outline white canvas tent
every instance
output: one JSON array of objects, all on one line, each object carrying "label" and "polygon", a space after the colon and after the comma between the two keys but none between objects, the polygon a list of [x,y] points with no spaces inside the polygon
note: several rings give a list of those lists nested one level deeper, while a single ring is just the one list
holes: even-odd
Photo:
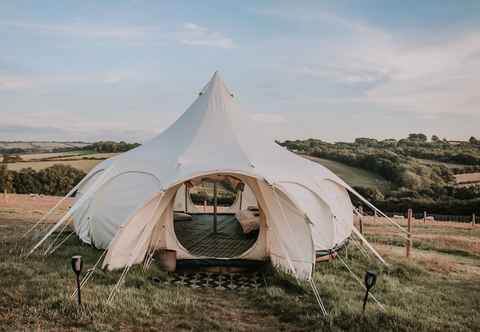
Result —
[{"label": "white canvas tent", "polygon": [[[69,211],[33,250],[64,222],[73,217],[75,231],[81,240],[100,248],[109,248],[102,265],[110,269],[126,267],[143,261],[153,249],[176,250],[178,259],[188,259],[199,258],[190,254],[177,239],[173,227],[173,211],[177,209],[194,212],[185,208],[185,204],[194,208],[192,202],[184,199],[185,183],[199,180],[205,177],[226,176],[241,180],[248,189],[243,208],[255,201],[260,209],[260,231],[256,245],[235,259],[271,260],[273,265],[289,272],[300,279],[309,279],[314,268],[316,251],[334,249],[351,235],[353,227],[353,209],[347,190],[357,195],[345,182],[323,166],[293,154],[262,135],[260,124],[238,109],[236,101],[216,72],[194,102],[180,117],[177,121],[155,138],[139,147],[101,163],[79,184],[76,202]],[[232,206],[233,212],[241,207],[238,201]]]}]

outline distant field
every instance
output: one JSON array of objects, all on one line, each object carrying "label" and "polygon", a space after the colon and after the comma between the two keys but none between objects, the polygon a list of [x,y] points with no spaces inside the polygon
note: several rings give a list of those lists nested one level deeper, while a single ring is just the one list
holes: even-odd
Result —
[{"label": "distant field", "polygon": [[390,182],[378,175],[372,172],[367,171],[359,168],[349,166],[345,164],[338,162],[330,160],[319,158],[312,157],[303,155],[303,157],[318,163],[326,167],[350,185],[352,186],[373,187],[382,188],[386,188],[390,186]]},{"label": "distant field", "polygon": [[83,148],[91,143],[79,142],[10,142],[0,141],[0,149],[4,148],[7,149],[16,148],[28,150],[42,150],[44,151],[48,150],[52,150],[56,148],[73,148],[71,147],[79,148]]},{"label": "distant field", "polygon": [[476,172],[478,173],[459,174],[455,175],[455,177],[457,184],[461,185],[476,184],[480,184],[480,172]]},{"label": "distant field", "polygon": [[441,165],[445,166],[449,168],[463,168],[471,166],[469,165],[452,163],[449,163],[431,160],[418,158],[412,158],[414,159],[420,163],[426,165]]},{"label": "distant field", "polygon": [[39,170],[58,164],[70,165],[71,166],[86,172],[90,171],[94,166],[98,164],[102,160],[79,160],[61,161],[57,161],[53,160],[53,161],[24,162],[16,163],[8,163],[8,169],[11,170],[18,171],[24,168],[31,168],[35,170]]},{"label": "distant field", "polygon": [[62,152],[53,152],[41,153],[21,154],[20,157],[24,160],[33,160],[38,159],[55,158],[59,158],[76,156],[83,155],[92,154],[93,152],[92,151],[82,150],[74,150],[76,151]]},{"label": "distant field", "polygon": [[[63,164],[72,166],[85,172],[89,171],[101,161],[112,157],[116,155],[116,153],[88,153],[88,151],[78,150],[80,151],[76,151],[61,153],[46,153],[24,154],[19,156],[24,160],[23,162],[11,163],[8,164],[8,169],[16,171],[26,168],[31,168],[35,170],[39,170],[58,164]],[[83,159],[85,158],[95,158],[96,160]]]},{"label": "distant field", "polygon": [[110,158],[118,154],[119,153],[94,153],[92,154],[87,154],[79,155],[75,154],[71,156],[66,155],[52,158],[53,159],[63,159],[61,160],[70,159],[76,159],[89,158],[106,159]]}]

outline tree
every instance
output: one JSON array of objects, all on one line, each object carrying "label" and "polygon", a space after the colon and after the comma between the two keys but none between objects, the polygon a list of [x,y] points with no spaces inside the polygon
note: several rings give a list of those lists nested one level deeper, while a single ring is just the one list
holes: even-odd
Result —
[{"label": "tree", "polygon": [[42,170],[38,171],[36,176],[40,184],[40,193],[48,195],[58,195],[63,196],[69,191],[85,176],[84,172],[68,165],[57,164]]},{"label": "tree", "polygon": [[412,133],[408,135],[408,140],[413,141],[426,142],[427,140],[427,136],[425,134],[419,133]]},{"label": "tree", "polygon": [[431,140],[431,141],[436,143],[440,141],[439,137],[436,135],[432,135]]},{"label": "tree", "polygon": [[370,138],[356,138],[355,141],[356,144],[363,145],[370,145],[370,144],[374,145],[378,143],[378,140]]},{"label": "tree", "polygon": [[37,173],[34,169],[30,168],[25,168],[13,174],[13,184],[16,193],[21,194],[28,194],[33,193],[38,194],[42,194],[40,181],[38,179]]},{"label": "tree", "polygon": [[2,158],[2,162],[0,165],[0,191],[3,192],[13,192],[13,174],[8,169],[8,156],[3,154]]},{"label": "tree", "polygon": [[469,139],[470,144],[475,145],[476,145],[480,144],[480,141],[478,140],[473,136]]}]

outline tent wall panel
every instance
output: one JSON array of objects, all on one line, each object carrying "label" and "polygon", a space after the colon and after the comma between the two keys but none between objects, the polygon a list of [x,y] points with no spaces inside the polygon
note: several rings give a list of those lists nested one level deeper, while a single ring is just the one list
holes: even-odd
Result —
[{"label": "tent wall panel", "polygon": [[141,172],[127,172],[116,176],[99,188],[92,198],[92,202],[82,222],[87,222],[89,226],[89,232],[92,243],[98,248],[106,248],[121,226],[127,222],[129,217],[138,208],[144,205],[146,200],[151,197],[154,193],[160,191],[161,186],[156,177],[150,174]]},{"label": "tent wall panel", "polygon": [[309,279],[314,265],[314,247],[310,227],[307,222],[305,215],[283,192],[264,182],[259,181],[258,183],[261,195],[257,197],[262,208],[265,212],[267,216],[269,253],[273,264],[301,279]]}]

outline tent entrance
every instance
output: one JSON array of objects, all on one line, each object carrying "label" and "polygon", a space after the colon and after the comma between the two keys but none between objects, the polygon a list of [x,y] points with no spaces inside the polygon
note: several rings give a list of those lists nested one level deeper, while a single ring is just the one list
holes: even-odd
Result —
[{"label": "tent entrance", "polygon": [[254,193],[241,179],[229,174],[212,174],[184,182],[177,192],[174,207],[174,231],[177,239],[183,247],[191,256],[205,258],[237,258],[250,249],[258,241],[260,229],[260,213]]},{"label": "tent entrance", "polygon": [[254,245],[258,237],[259,231],[255,230],[245,234],[237,218],[233,215],[221,214],[217,215],[217,231],[213,232],[214,221],[213,214],[198,214],[192,216],[192,220],[178,220],[174,221],[174,227],[177,238],[184,248],[188,250],[193,256],[218,258],[231,258],[240,256]]}]

